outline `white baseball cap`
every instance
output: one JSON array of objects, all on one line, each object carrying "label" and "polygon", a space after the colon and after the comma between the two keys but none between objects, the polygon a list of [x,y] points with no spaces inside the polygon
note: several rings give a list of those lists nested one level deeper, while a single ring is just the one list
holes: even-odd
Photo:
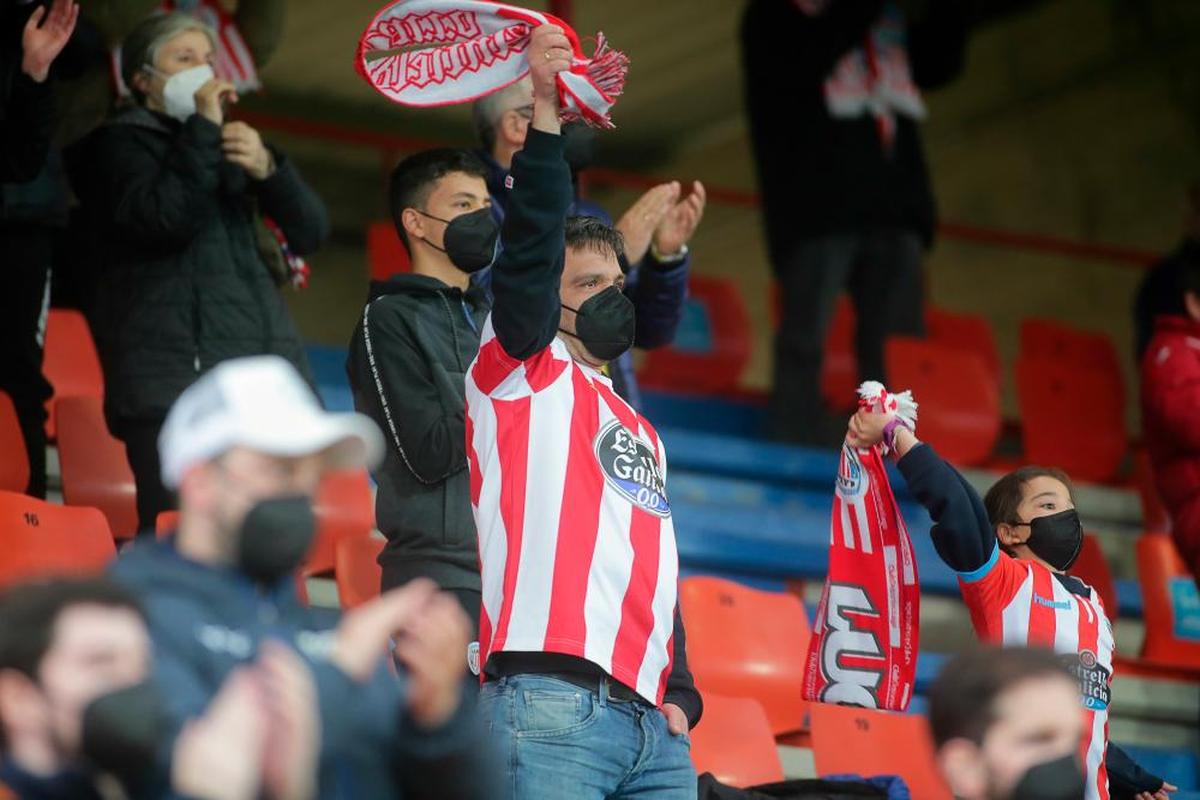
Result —
[{"label": "white baseball cap", "polygon": [[171,407],[158,440],[163,482],[168,488],[177,488],[185,472],[191,467],[213,459],[238,446],[274,456],[293,457],[322,453],[331,469],[347,469],[377,466],[383,455],[384,443],[379,429],[367,416],[356,413],[331,413],[322,409],[313,391],[289,362],[275,354],[240,358],[222,362],[185,390]]}]

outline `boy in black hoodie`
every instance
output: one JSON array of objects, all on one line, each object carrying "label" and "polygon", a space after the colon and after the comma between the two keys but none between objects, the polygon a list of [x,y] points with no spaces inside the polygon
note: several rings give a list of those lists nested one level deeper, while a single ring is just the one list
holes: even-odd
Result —
[{"label": "boy in black hoodie", "polygon": [[347,370],[357,410],[370,416],[384,432],[388,445],[384,462],[373,474],[377,482],[376,519],[388,542],[380,558],[383,591],[425,576],[456,596],[478,628],[480,608],[480,580],[475,527],[471,512],[466,453],[464,375],[479,347],[479,332],[492,304],[485,290],[471,285],[471,274],[492,264],[498,240],[498,226],[491,213],[485,166],[466,150],[438,149],[420,152],[402,161],[391,174],[389,198],[395,228],[411,257],[412,271],[372,285],[371,296],[350,343]]}]

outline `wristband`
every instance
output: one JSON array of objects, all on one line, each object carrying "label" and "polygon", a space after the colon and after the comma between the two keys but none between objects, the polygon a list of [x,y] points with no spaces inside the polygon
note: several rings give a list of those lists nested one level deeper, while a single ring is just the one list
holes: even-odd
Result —
[{"label": "wristband", "polygon": [[687,257],[689,250],[687,244],[683,244],[677,252],[669,254],[661,253],[657,248],[652,241],[650,247],[650,252],[653,258],[661,264],[676,264],[681,262]]},{"label": "wristband", "polygon": [[895,431],[897,427],[902,427],[911,432],[912,428],[898,416],[895,416],[885,424],[882,433],[882,440],[886,452],[894,452],[894,447]]}]

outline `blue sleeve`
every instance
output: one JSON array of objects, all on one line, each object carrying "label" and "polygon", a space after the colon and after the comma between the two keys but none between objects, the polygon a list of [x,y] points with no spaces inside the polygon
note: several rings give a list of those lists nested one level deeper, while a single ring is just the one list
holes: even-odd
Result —
[{"label": "blue sleeve", "polygon": [[963,575],[965,580],[978,580],[999,557],[997,539],[979,495],[953,467],[939,457],[929,444],[919,444],[899,460],[898,466],[911,493],[927,510],[934,522],[931,536],[938,554],[949,567]]},{"label": "blue sleeve", "polygon": [[682,316],[683,305],[686,298],[691,256],[687,256],[677,264],[661,264],[648,253],[640,265],[631,269],[627,277],[625,291],[635,306],[636,314],[635,347],[651,349],[668,345],[673,341]]}]

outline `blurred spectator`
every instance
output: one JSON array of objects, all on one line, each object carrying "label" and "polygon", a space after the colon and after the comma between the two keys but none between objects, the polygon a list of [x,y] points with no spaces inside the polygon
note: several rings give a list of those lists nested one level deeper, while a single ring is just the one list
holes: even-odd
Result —
[{"label": "blurred spectator", "polygon": [[[703,215],[706,199],[704,187],[697,180],[688,196],[682,197],[679,182],[664,183],[644,193],[614,226],[624,235],[626,250],[620,265],[626,274],[624,293],[633,301],[637,318],[634,347],[649,349],[666,346],[672,343],[682,314],[682,305],[686,295],[690,262],[688,244]],[[488,167],[488,187],[492,197],[492,210],[499,224],[503,222],[510,191],[509,176],[513,155],[523,149],[532,117],[533,99],[532,82],[527,78],[480,100],[474,106],[475,125],[483,149],[478,152]],[[578,196],[578,175],[592,163],[595,131],[580,121],[563,126],[564,156],[571,170],[575,194],[569,212],[570,216],[595,216],[612,226],[612,218],[603,208]],[[632,352],[625,353],[608,366],[615,391],[635,408],[642,407],[633,366]]]},{"label": "blurred spectator", "polygon": [[326,208],[280,151],[264,144],[257,131],[242,122],[226,122],[225,104],[237,100],[232,85],[212,74],[213,33],[188,15],[176,14],[151,17],[133,30],[122,49],[122,71],[139,104],[117,114],[68,153],[73,176],[94,241],[94,265],[100,276],[91,318],[106,376],[106,415],[113,434],[123,441],[136,479],[140,530],[153,531],[157,514],[175,502],[160,481],[157,440],[167,409],[187,384],[222,360],[249,354],[280,353],[307,374],[308,368],[303,346],[266,262],[272,247],[259,243],[257,221],[261,213],[274,219],[298,255],[314,252],[329,234]]},{"label": "blurred spectator", "polygon": [[949,660],[929,692],[929,718],[940,770],[954,797],[963,800],[1084,800],[1085,784],[1080,752],[1084,732],[1083,719],[1079,711],[1078,688],[1057,657],[1049,650],[1019,647],[1008,648],[984,647]]},{"label": "blurred spectator", "polygon": [[1122,749],[1107,739],[1112,690],[1115,641],[1111,621],[1096,590],[1068,572],[1081,552],[1084,536],[1069,477],[1059,469],[1026,465],[998,479],[982,500],[968,482],[896,416],[862,410],[852,416],[846,438],[846,447],[884,446],[894,458],[911,494],[924,506],[935,524],[929,533],[940,558],[958,574],[961,591],[978,638],[985,643],[1022,646],[1050,642],[1077,680],[1076,702],[1082,704],[1086,725],[1085,742],[1089,798],[1109,796],[1115,800],[1164,800],[1175,787],[1138,766]]},{"label": "blurred spectator", "polygon": [[400,239],[409,253],[413,272],[372,284],[368,303],[351,340],[347,368],[356,408],[372,417],[389,443],[382,466],[376,472],[376,522],[389,542],[380,557],[384,591],[424,575],[459,599],[478,630],[480,593],[478,541],[471,512],[470,478],[467,470],[464,375],[479,346],[479,334],[492,305],[486,289],[471,283],[471,275],[493,263],[500,229],[492,215],[483,165],[467,150],[438,149],[417,153],[402,161],[392,172],[389,193],[392,218]]},{"label": "blurred spectator", "polygon": [[1177,301],[1180,311],[1162,313],[1155,318],[1154,332],[1141,359],[1141,395],[1144,438],[1158,491],[1171,517],[1173,537],[1180,554],[1190,570],[1200,580],[1200,411],[1200,260],[1180,260],[1173,268],[1179,287]]},{"label": "blurred spectator", "polygon": [[[105,580],[70,578],[27,584],[8,589],[0,601],[0,796],[32,800],[111,798],[114,781],[129,798],[149,798],[167,795],[166,782],[151,769],[163,727],[162,694],[151,676],[151,646],[142,609],[127,591]],[[261,787],[273,798],[312,798],[316,743],[319,736],[311,677],[300,658],[278,644],[265,648],[258,664],[235,671],[205,714],[189,723],[175,750],[176,769],[170,784],[171,794],[214,800],[242,800],[258,796]]]},{"label": "blurred spectator", "polygon": [[890,334],[923,334],[922,250],[932,243],[935,212],[918,126],[926,113],[918,87],[933,88],[953,79],[962,69],[971,3],[964,0],[930,0],[919,4],[922,14],[910,15],[892,0],[751,0],[741,30],[749,119],[763,204],[768,248],[780,289],[780,323],[776,334],[771,422],[773,435],[781,440],[820,445],[841,441],[839,428],[830,424],[820,396],[820,376],[823,346],[837,297],[848,290],[857,312],[856,351],[860,378],[884,380],[883,343]]},{"label": "blurred spectator", "polygon": [[1160,316],[1167,315],[1182,317],[1188,313],[1183,300],[1187,288],[1184,283],[1185,275],[1188,269],[1200,263],[1200,180],[1188,187],[1188,210],[1185,220],[1185,235],[1176,249],[1156,263],[1148,270],[1139,285],[1134,306],[1135,344],[1137,358],[1142,359],[1153,335],[1156,331],[1156,321]]},{"label": "blurred spectator", "polygon": [[570,173],[563,156],[556,74],[571,66],[569,42],[557,26],[543,25],[534,30],[527,50],[536,97],[527,144],[513,160],[513,187],[502,234],[505,246],[493,268],[494,307],[483,330],[480,349],[467,374],[468,454],[484,591],[480,644],[485,683],[480,697],[494,738],[509,753],[517,798],[577,797],[695,799],[698,785],[688,753],[687,732],[701,716],[702,703],[686,664],[686,641],[676,602],[678,564],[673,523],[664,488],[664,448],[650,424],[616,394],[602,370],[633,344],[635,324],[634,304],[622,293],[621,234],[595,217],[566,217],[571,203]]},{"label": "blurred spectator", "polygon": [[[448,798],[493,798],[499,782],[471,701],[477,689],[464,681],[470,624],[453,597],[438,592],[430,581],[413,582],[345,615],[304,607],[296,593],[296,574],[314,538],[316,524],[310,498],[325,470],[376,465],[384,444],[377,428],[361,414],[327,414],[292,365],[275,355],[223,362],[186,390],[172,408],[162,434],[163,477],[168,486],[179,489],[181,504],[178,533],[164,541],[146,540],[127,550],[113,568],[114,577],[134,590],[146,609],[170,726],[165,743],[208,705],[231,672],[275,639],[301,654],[314,675],[321,729],[319,798],[383,798],[409,796]],[[388,671],[384,657],[392,643],[402,672],[399,680]]]},{"label": "blurred spectator", "polygon": [[6,2],[0,9],[0,248],[5,260],[5,287],[0,304],[0,389],[11,397],[19,419],[31,469],[27,493],[44,499],[46,490],[46,467],[45,404],[53,391],[42,374],[44,331],[50,293],[50,275],[56,211],[53,199],[19,191],[36,180],[45,165],[56,123],[49,82],[50,66],[69,41],[80,8],[69,0],[55,0],[52,6]]}]

